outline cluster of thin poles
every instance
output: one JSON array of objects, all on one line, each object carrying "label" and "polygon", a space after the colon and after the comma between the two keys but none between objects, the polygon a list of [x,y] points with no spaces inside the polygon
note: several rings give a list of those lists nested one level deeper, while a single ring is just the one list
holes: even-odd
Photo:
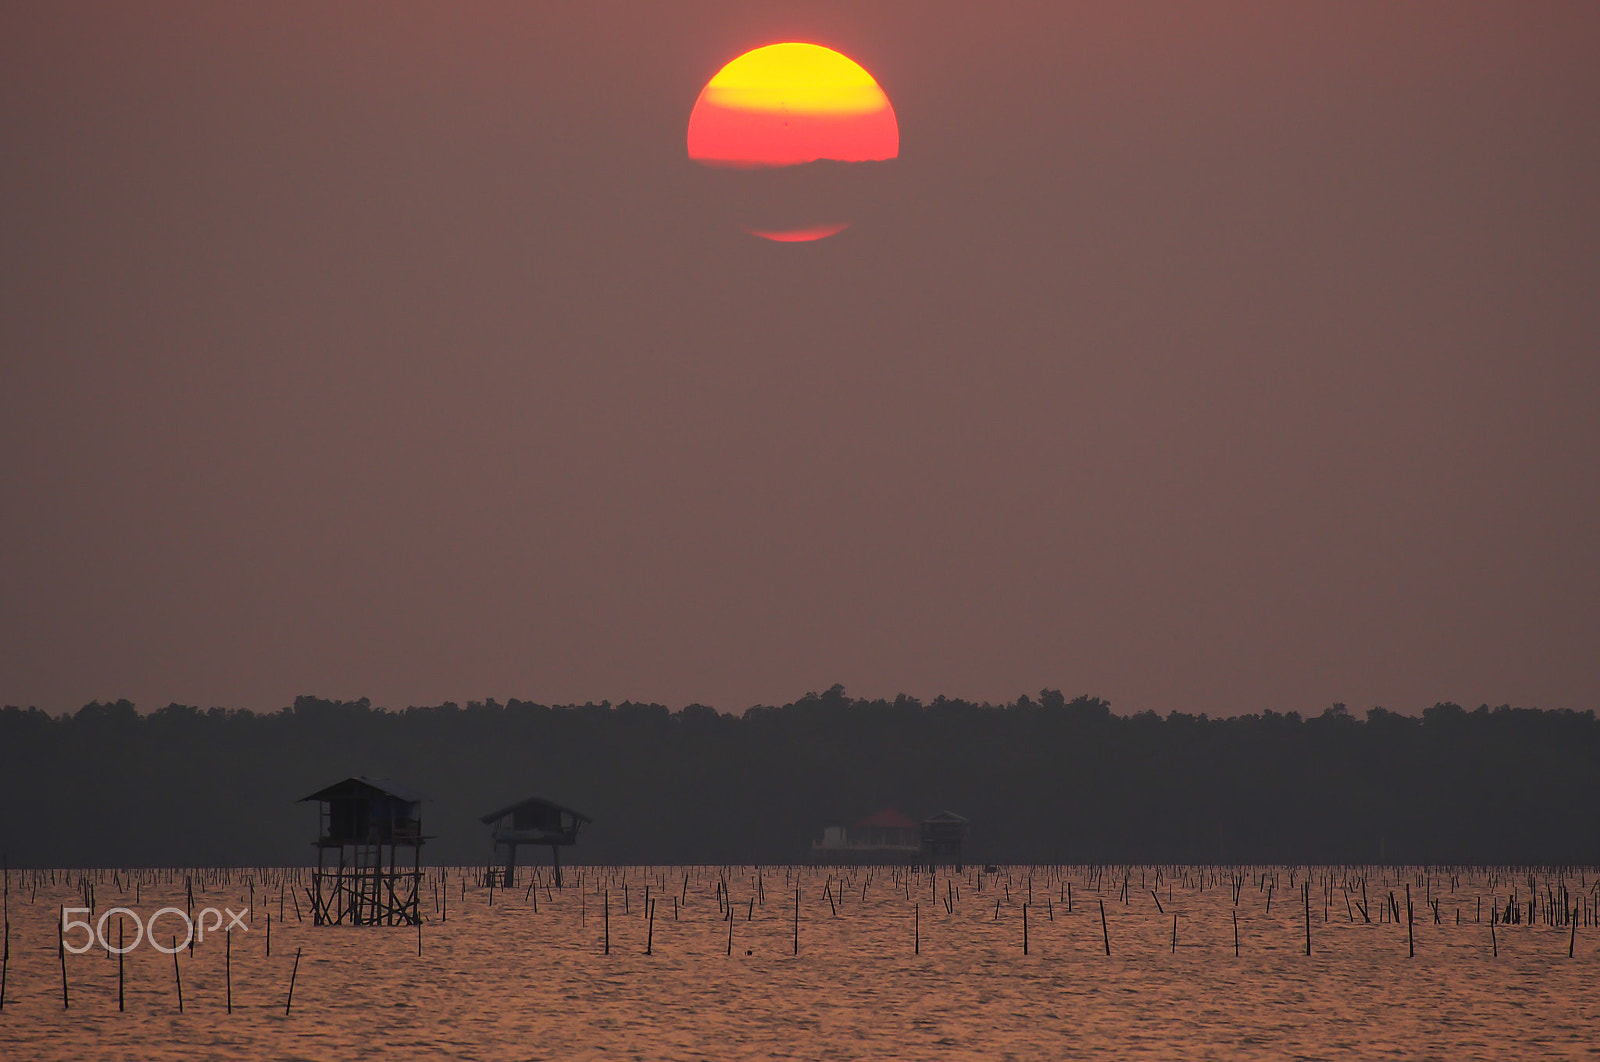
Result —
[{"label": "cluster of thin poles", "polygon": [[[611,955],[613,905],[621,917],[632,917],[636,898],[646,926],[643,955],[655,954],[657,904],[670,900],[672,921],[681,921],[694,899],[714,901],[718,918],[726,922],[725,955],[734,955],[736,921],[752,922],[774,902],[790,922],[790,953],[799,956],[805,898],[817,913],[825,900],[829,919],[866,902],[873,889],[908,906],[913,956],[923,951],[922,900],[952,916],[961,908],[989,890],[995,901],[988,921],[999,922],[1007,910],[1019,913],[1021,954],[1032,954],[1032,926],[1041,910],[1054,923],[1058,904],[1069,916],[1093,892],[1101,947],[1108,958],[1114,950],[1106,901],[1166,917],[1181,888],[1186,893],[1222,888],[1230,895],[1233,952],[1240,955],[1239,911],[1248,901],[1268,916],[1281,889],[1299,893],[1304,955],[1313,955],[1314,899],[1325,924],[1333,920],[1338,898],[1349,923],[1406,925],[1407,956],[1416,956],[1417,900],[1431,925],[1465,922],[1487,926],[1489,953],[1498,957],[1500,930],[1510,925],[1568,928],[1568,958],[1575,958],[1578,927],[1600,925],[1600,879],[1590,882],[1588,868],[1427,867],[1037,866],[938,868],[911,866],[573,867],[565,889],[536,870],[524,890],[499,890],[501,901],[517,896],[537,916],[542,892],[546,905],[556,902],[556,890],[577,892],[580,926],[586,926],[590,900],[600,907],[599,951]],[[116,947],[103,939],[107,958],[117,957],[117,1010],[125,1010],[125,916],[114,909],[130,899],[137,905],[146,889],[182,885],[187,911],[193,917],[196,895],[239,896],[252,924],[258,895],[266,904],[264,950],[272,956],[272,905],[282,925],[290,909],[304,922],[297,894],[308,891],[308,868],[191,868],[10,871],[4,870],[4,912],[0,951],[0,1009],[6,1005],[11,962],[13,881],[32,906],[41,888],[70,887],[95,924],[103,887],[116,888],[118,900],[106,912],[115,916]],[[496,904],[495,868],[430,868],[423,873],[435,923],[448,924],[451,892],[464,904],[470,890],[480,891],[488,907]],[[58,906],[57,939],[62,1007],[72,1007],[63,904]],[[193,957],[198,935],[192,933],[184,950],[170,939],[176,1011],[184,1010],[180,949]],[[233,1013],[232,934],[224,933],[225,1011]],[[296,948],[284,995],[284,1016],[291,1011],[303,946]],[[1382,881],[1398,881],[1404,900],[1391,886],[1375,897],[1370,889],[1376,868]],[[1171,911],[1170,951],[1179,949],[1180,917]],[[416,922],[417,956],[422,956],[424,916]]]}]

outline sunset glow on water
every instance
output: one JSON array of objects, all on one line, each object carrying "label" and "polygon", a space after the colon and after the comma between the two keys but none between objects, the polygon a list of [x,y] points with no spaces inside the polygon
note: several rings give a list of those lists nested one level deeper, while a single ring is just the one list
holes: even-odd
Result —
[{"label": "sunset glow on water", "polygon": [[[1537,874],[1535,893],[1521,869],[1312,868],[1309,908],[1300,889],[1304,868],[1160,868],[1102,868],[1011,867],[932,876],[887,868],[578,868],[560,889],[528,881],[490,895],[471,870],[449,870],[446,906],[434,870],[423,887],[422,956],[415,928],[315,928],[296,919],[293,897],[270,883],[277,871],[232,872],[232,881],[196,889],[195,905],[243,907],[254,879],[256,905],[250,930],[234,929],[230,955],[217,934],[179,957],[185,1011],[178,1013],[172,957],[142,946],[125,957],[124,1013],[117,1010],[117,960],[99,949],[65,959],[71,1008],[63,1009],[56,914],[81,902],[77,871],[32,890],[30,872],[12,872],[10,956],[0,1041],[4,1058],[187,1058],[354,1057],[518,1059],[669,1058],[1451,1057],[1456,1058],[1562,1057],[1588,1052],[1599,1009],[1589,992],[1600,956],[1593,871]],[[141,884],[136,904],[131,876],[94,872],[97,919],[118,903],[146,917],[160,906],[186,906],[183,871]],[[1564,885],[1580,926],[1545,924]],[[1490,925],[1513,902],[1524,918],[1533,897],[1538,924]],[[1411,885],[1413,956],[1408,956],[1405,886]],[[290,1014],[283,1013],[297,949],[301,953]],[[227,1013],[225,964],[231,963],[233,1012]],[[265,955],[267,915],[273,917],[272,955]],[[795,885],[799,884],[798,957],[795,953]],[[1027,903],[1028,953],[1023,953],[1023,906]],[[1385,914],[1392,893],[1402,921]],[[1312,956],[1304,954],[1309,909]]]}]

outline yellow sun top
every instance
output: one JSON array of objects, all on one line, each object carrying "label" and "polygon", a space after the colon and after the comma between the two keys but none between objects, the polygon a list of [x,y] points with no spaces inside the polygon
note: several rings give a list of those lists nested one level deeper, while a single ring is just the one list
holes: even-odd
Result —
[{"label": "yellow sun top", "polygon": [[848,114],[873,112],[888,105],[886,96],[870,74],[851,59],[826,47],[804,43],[781,43],[754,49],[728,63],[707,84],[702,95],[706,101],[720,106],[744,110]]}]

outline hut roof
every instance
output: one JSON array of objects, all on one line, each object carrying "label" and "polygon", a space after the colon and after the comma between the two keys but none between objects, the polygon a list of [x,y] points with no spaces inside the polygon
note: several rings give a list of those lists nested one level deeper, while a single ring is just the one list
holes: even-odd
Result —
[{"label": "hut roof", "polygon": [[885,808],[854,824],[857,828],[916,829],[918,824],[900,811],[893,808]]},{"label": "hut roof", "polygon": [[927,823],[951,823],[966,824],[970,821],[962,816],[948,810],[944,810],[932,815],[923,821]]},{"label": "hut roof", "polygon": [[590,817],[573,809],[539,797],[530,797],[481,816],[480,823],[489,824],[503,817],[525,808],[541,806],[550,808],[573,815],[581,822],[593,822]]},{"label": "hut roof", "polygon": [[424,796],[412,786],[392,779],[382,778],[368,778],[364,776],[352,776],[302,798],[297,802],[327,801],[335,798],[362,795],[382,795],[413,803],[423,800]]}]

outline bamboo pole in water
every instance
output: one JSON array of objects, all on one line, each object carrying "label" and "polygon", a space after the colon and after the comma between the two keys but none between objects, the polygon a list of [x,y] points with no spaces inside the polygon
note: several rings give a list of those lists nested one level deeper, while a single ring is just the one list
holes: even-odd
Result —
[{"label": "bamboo pole in water", "polygon": [[172,938],[172,953],[179,1014],[183,1014],[183,999],[181,977],[178,956],[179,949],[176,944],[175,934]]},{"label": "bamboo pole in water", "polygon": [[63,1004],[63,1009],[69,1009],[70,1003],[65,959],[64,936],[64,905],[60,912],[60,917],[58,921],[58,955],[60,963]]},{"label": "bamboo pole in water", "polygon": [[1305,910],[1305,952],[1308,957],[1311,955],[1311,927],[1309,903],[1309,880],[1303,883]]},{"label": "bamboo pole in water", "polygon": [[300,960],[301,949],[297,948],[295,960],[291,973],[291,979],[286,1000],[285,1013],[286,1018],[289,1015],[292,1004],[292,998],[297,974],[298,964]]},{"label": "bamboo pole in water", "polygon": [[1103,900],[1099,900],[1099,904],[1100,914],[1102,925],[1105,954],[1109,957],[1111,953],[1109,942],[1109,936],[1105,913]]},{"label": "bamboo pole in water", "polygon": [[1405,885],[1407,900],[1406,916],[1407,920],[1408,946],[1408,957],[1414,957],[1413,910],[1410,889],[1410,882]]}]

